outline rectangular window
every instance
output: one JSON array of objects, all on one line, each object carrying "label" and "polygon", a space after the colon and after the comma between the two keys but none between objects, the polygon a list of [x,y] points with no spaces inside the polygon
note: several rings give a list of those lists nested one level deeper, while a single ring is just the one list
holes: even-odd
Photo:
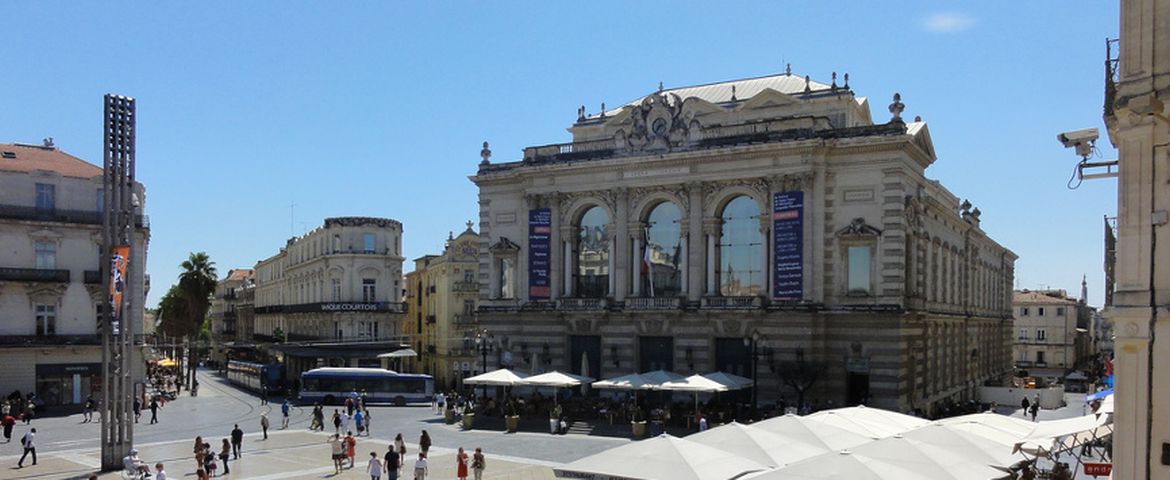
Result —
[{"label": "rectangular window", "polygon": [[35,241],[35,245],[36,268],[41,269],[52,269],[56,268],[55,260],[56,246],[55,242],[51,241],[42,241]]},{"label": "rectangular window", "polygon": [[1057,308],[1056,309],[1056,316],[1061,317],[1065,315],[1065,310],[1063,307],[1059,307]]},{"label": "rectangular window", "polygon": [[500,259],[499,277],[500,293],[500,299],[510,299],[515,298],[514,278],[515,274],[515,270],[514,260],[509,258]]},{"label": "rectangular window", "polygon": [[1037,333],[1036,338],[1037,340],[1042,341],[1046,339],[1046,333],[1044,329],[1037,329]]},{"label": "rectangular window", "polygon": [[337,302],[341,301],[341,279],[331,279],[331,283],[332,301]]},{"label": "rectangular window", "polygon": [[376,279],[363,279],[362,282],[363,302],[376,302]]},{"label": "rectangular window", "polygon": [[871,281],[871,258],[872,246],[850,246],[848,249],[848,294],[870,294],[872,290]]},{"label": "rectangular window", "polygon": [[1027,340],[1028,338],[1028,329],[1024,328],[1022,328],[1021,330],[1020,328],[1019,339],[1022,340]]},{"label": "rectangular window", "polygon": [[474,314],[475,310],[475,300],[465,300],[463,310],[463,314],[469,316]]},{"label": "rectangular window", "polygon": [[1043,316],[1045,315],[1045,311],[1044,307],[1038,307],[1038,316]]},{"label": "rectangular window", "polygon": [[1029,314],[1029,308],[1025,307],[1023,308],[1021,308],[1021,316],[1028,316]]},{"label": "rectangular window", "polygon": [[45,210],[50,211],[55,209],[55,186],[51,184],[46,184],[38,183],[35,185],[36,191],[36,208],[39,210]]},{"label": "rectangular window", "polygon": [[104,203],[105,199],[104,190],[98,188],[96,198],[96,211],[100,213],[105,211],[105,205]]},{"label": "rectangular window", "polygon": [[375,235],[372,233],[364,233],[363,236],[363,252],[369,254],[375,253]]},{"label": "rectangular window", "polygon": [[36,332],[36,336],[52,336],[56,334],[55,328],[56,318],[56,305],[49,305],[39,304],[35,306],[35,313],[36,317],[35,322]]},{"label": "rectangular window", "polygon": [[1045,358],[1045,352],[1041,351],[1037,351],[1039,352],[1036,352],[1036,363],[1039,364],[1044,364],[1046,363]]}]

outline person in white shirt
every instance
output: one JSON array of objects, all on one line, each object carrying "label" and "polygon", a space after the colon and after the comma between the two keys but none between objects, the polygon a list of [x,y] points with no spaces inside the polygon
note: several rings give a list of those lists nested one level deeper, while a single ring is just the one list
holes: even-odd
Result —
[{"label": "person in white shirt", "polygon": [[367,466],[367,472],[370,476],[372,480],[380,480],[383,469],[382,461],[378,457],[376,452],[370,452],[370,459]]},{"label": "person in white shirt", "polygon": [[146,476],[150,476],[150,470],[146,463],[138,455],[138,451],[132,448],[127,456],[123,458],[123,464],[125,472],[130,473],[136,476],[141,475]]},{"label": "person in white shirt", "polygon": [[34,441],[36,430],[34,427],[21,438],[21,443],[23,447],[23,453],[18,463],[18,468],[22,468],[25,457],[30,453],[32,454],[32,465],[37,465],[37,459]]},{"label": "person in white shirt", "polygon": [[155,480],[168,480],[168,477],[164,469],[163,463],[157,463],[155,466],[156,469]]},{"label": "person in white shirt", "polygon": [[415,480],[425,480],[426,476],[428,472],[428,464],[425,453],[420,452],[418,460],[416,460],[414,468],[414,472]]}]

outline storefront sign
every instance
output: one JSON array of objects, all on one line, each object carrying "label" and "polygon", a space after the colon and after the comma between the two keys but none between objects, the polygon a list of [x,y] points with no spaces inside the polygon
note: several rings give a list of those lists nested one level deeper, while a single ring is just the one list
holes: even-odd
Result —
[{"label": "storefront sign", "polygon": [[802,256],[803,238],[803,191],[775,193],[773,197],[773,242],[774,246],[773,277],[773,298],[779,300],[801,300],[803,296],[803,260]]},{"label": "storefront sign", "polygon": [[1098,463],[1084,463],[1084,474],[1096,477],[1099,476],[1107,476],[1111,475],[1112,468],[1112,464]]},{"label": "storefront sign", "polygon": [[37,364],[35,368],[37,377],[60,376],[70,376],[75,374],[84,375],[101,375],[101,363],[86,363],[84,364]]},{"label": "storefront sign", "polygon": [[551,210],[546,208],[530,209],[529,214],[528,265],[529,300],[546,300],[550,298],[550,247],[551,225]]},{"label": "storefront sign", "polygon": [[386,303],[377,302],[375,303],[324,303],[320,304],[320,310],[326,312],[343,311],[384,311],[388,309]]}]

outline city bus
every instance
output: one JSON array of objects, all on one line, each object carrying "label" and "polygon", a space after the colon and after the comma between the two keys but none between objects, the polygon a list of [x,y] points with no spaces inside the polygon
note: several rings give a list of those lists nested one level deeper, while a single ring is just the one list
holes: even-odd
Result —
[{"label": "city bus", "polygon": [[365,394],[367,402],[391,404],[402,406],[408,403],[429,403],[434,391],[433,379],[430,375],[420,374],[405,374],[379,368],[318,368],[301,373],[301,388],[299,398],[302,403],[339,404],[353,392]]},{"label": "city bus", "polygon": [[281,394],[285,389],[283,378],[284,371],[282,365],[278,363],[267,364],[230,360],[227,366],[227,374],[229,382],[257,393]]}]

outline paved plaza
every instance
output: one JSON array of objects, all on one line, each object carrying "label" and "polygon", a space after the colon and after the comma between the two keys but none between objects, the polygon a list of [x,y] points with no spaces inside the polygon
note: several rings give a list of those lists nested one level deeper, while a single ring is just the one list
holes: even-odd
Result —
[{"label": "paved plaza", "polygon": [[[237,422],[246,433],[243,459],[230,464],[233,479],[366,478],[364,460],[372,450],[382,454],[397,433],[402,433],[408,445],[408,458],[415,459],[420,432],[427,429],[433,441],[431,456],[431,478],[454,478],[454,453],[457,448],[482,448],[489,462],[484,478],[553,479],[552,465],[568,462],[629,442],[629,439],[578,435],[555,436],[530,432],[510,434],[493,430],[461,431],[457,425],[447,425],[427,407],[371,407],[373,436],[358,438],[358,466],[334,476],[327,439],[332,432],[331,425],[326,433],[308,431],[310,408],[294,407],[288,430],[280,430],[279,402],[262,405],[256,396],[229,385],[220,377],[200,371],[201,388],[197,397],[184,396],[158,410],[158,424],[149,424],[150,410],[145,410],[135,429],[135,443],[147,463],[164,462],[171,477],[194,478],[195,464],[191,451],[195,436],[202,436],[206,442],[218,446]],[[26,459],[24,469],[15,469],[21,451],[19,439],[29,428],[18,424],[11,443],[0,443],[0,479],[58,479],[85,478],[100,466],[98,425],[82,423],[80,414],[63,417],[48,417],[34,420],[31,426],[37,428],[38,465],[34,466]],[[272,424],[267,441],[259,432],[259,414],[267,413]],[[99,478],[122,478],[116,472]]]}]

